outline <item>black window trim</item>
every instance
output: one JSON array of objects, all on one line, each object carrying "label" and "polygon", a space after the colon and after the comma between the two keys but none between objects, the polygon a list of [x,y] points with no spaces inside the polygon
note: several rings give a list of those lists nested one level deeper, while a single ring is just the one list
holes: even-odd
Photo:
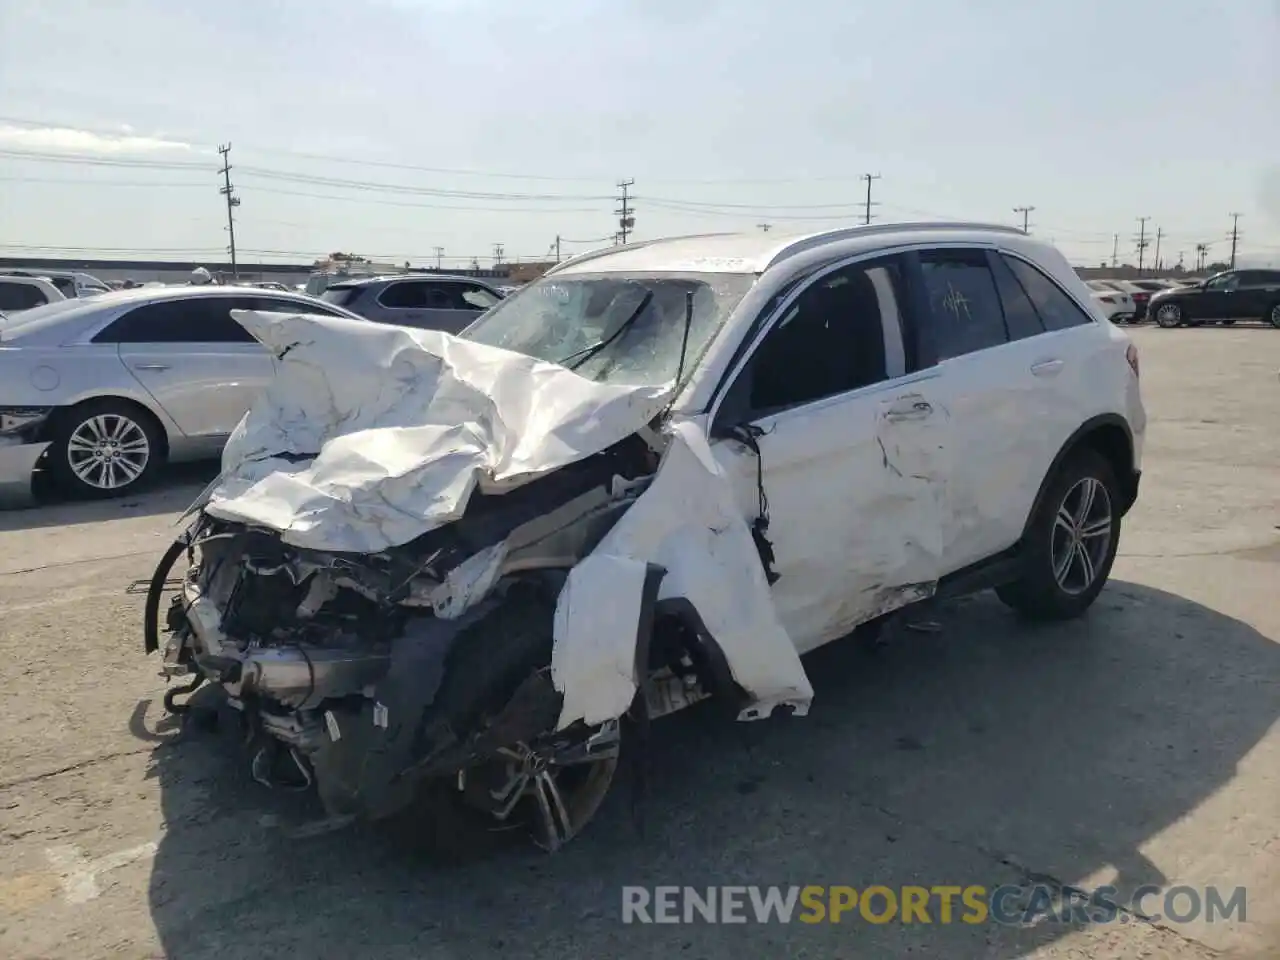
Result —
[{"label": "black window trim", "polygon": [[[761,418],[775,419],[788,416],[798,411],[810,412],[855,398],[935,378],[941,374],[935,366],[912,370],[913,358],[918,340],[916,333],[917,304],[916,283],[910,272],[909,260],[916,251],[896,248],[865,251],[820,265],[788,285],[784,296],[774,298],[763,312],[763,323],[758,316],[749,327],[743,342],[748,342],[746,350],[738,349],[708,408],[709,436],[724,436],[727,429],[737,425],[721,422],[724,401],[764,340],[801,296],[824,278],[840,270],[863,263],[897,259],[902,270],[906,296],[898,298],[898,310],[906,363],[906,373],[847,391],[830,395],[761,414]],[[917,259],[915,269],[920,270]]]}]

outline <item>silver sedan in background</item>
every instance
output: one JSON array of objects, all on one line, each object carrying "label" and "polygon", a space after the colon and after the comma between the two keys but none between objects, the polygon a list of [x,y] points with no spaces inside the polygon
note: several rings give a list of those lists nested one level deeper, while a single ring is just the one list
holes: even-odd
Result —
[{"label": "silver sedan in background", "polygon": [[28,500],[35,470],[42,467],[65,493],[81,497],[111,497],[142,487],[164,462],[217,458],[227,438],[273,373],[273,358],[229,314],[234,308],[361,318],[343,308],[305,296],[248,287],[209,286],[143,288],[57,302],[0,319],[0,501]]}]

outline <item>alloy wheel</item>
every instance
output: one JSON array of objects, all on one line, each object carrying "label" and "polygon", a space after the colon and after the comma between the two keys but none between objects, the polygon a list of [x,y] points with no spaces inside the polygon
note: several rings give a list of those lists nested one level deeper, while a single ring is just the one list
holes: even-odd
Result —
[{"label": "alloy wheel", "polygon": [[1272,326],[1276,328],[1280,328],[1280,303],[1278,303],[1273,306],[1269,312],[1269,321]]},{"label": "alloy wheel", "polygon": [[1074,596],[1084,593],[1094,584],[1107,557],[1111,542],[1113,519],[1111,499],[1106,486],[1095,477],[1088,476],[1081,479],[1068,490],[1058,509],[1052,531],[1050,552],[1055,580],[1064,592]]},{"label": "alloy wheel", "polygon": [[1170,328],[1178,326],[1182,319],[1182,312],[1180,307],[1176,304],[1163,304],[1156,310],[1155,319],[1159,327]]},{"label": "alloy wheel", "polygon": [[90,417],[78,425],[68,438],[66,454],[69,466],[74,475],[87,486],[96,490],[119,490],[135,482],[144,472],[151,458],[151,446],[145,431],[135,420],[121,414],[107,413]]}]

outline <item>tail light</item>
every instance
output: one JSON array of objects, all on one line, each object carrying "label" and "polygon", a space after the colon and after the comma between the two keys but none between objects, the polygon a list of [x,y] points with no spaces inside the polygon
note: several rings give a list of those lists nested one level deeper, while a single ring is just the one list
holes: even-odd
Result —
[{"label": "tail light", "polygon": [[1145,302],[1149,299],[1150,295],[1149,293],[1133,293],[1132,297],[1135,303],[1141,303]]},{"label": "tail light", "polygon": [[1126,353],[1126,359],[1136,378],[1140,376],[1139,354],[1136,345],[1131,343],[1127,346]]}]

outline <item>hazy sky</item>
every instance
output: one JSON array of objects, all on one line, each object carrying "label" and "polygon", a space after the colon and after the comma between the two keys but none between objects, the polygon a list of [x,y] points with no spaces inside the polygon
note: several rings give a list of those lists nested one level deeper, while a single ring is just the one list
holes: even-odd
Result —
[{"label": "hazy sky", "polygon": [[1133,260],[1139,215],[1163,230],[1161,257],[1193,259],[1197,241],[1225,256],[1231,211],[1241,212],[1242,251],[1263,262],[1280,260],[1280,0],[894,0],[543,0],[539,4],[486,0],[218,0],[0,0],[0,255],[75,248],[84,256],[143,255],[216,260],[226,242],[214,146],[231,141],[241,259],[297,259],[339,249],[425,264],[442,245],[447,261],[489,260],[500,242],[508,259],[541,257],[560,233],[567,253],[613,233],[616,181],[635,178],[636,237],[736,229],[810,229],[861,221],[862,173],[873,172],[880,219],[969,218],[1014,223],[1016,206],[1033,204],[1032,231],[1055,240],[1077,263],[1109,259],[1118,232],[1122,259]]}]

